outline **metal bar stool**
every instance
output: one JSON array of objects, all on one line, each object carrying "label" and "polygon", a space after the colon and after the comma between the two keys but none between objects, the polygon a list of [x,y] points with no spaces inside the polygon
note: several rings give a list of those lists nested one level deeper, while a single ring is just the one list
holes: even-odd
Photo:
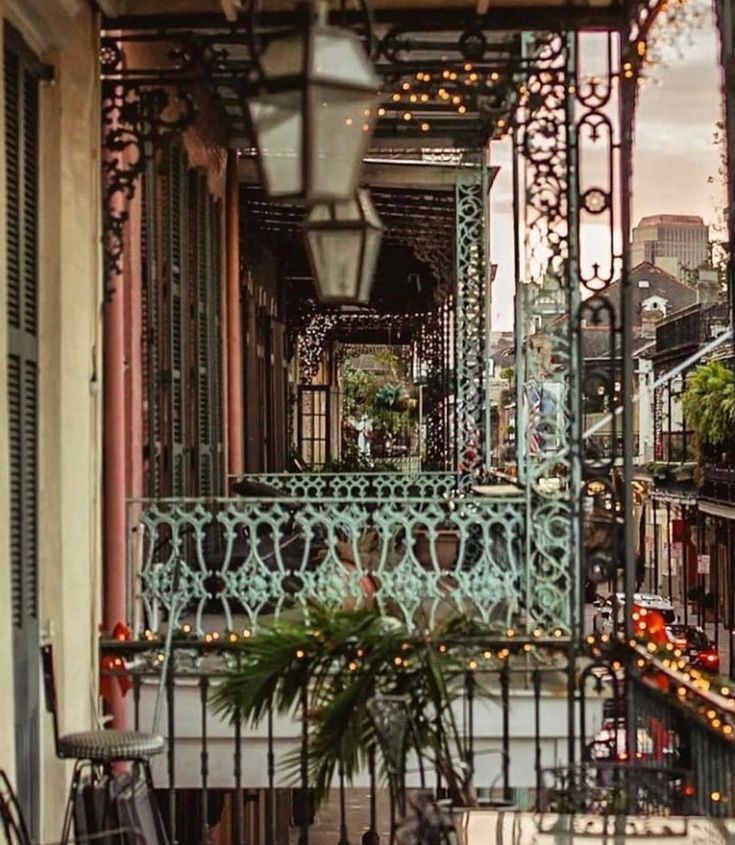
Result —
[{"label": "metal bar stool", "polygon": [[153,822],[158,843],[167,843],[167,838],[159,810],[154,798],[150,758],[164,751],[165,742],[162,736],[131,730],[112,729],[87,731],[63,735],[59,734],[57,701],[52,646],[44,645],[41,650],[44,685],[47,711],[52,714],[55,746],[57,758],[76,760],[72,777],[62,830],[61,845],[67,845],[70,839],[74,810],[84,768],[90,767],[95,781],[103,786],[104,800],[102,811],[102,827],[111,822],[110,828],[121,829],[120,820],[117,816],[113,792],[113,771],[115,764],[123,762],[131,763],[133,771],[133,800],[135,796],[134,788],[139,780],[139,771],[142,770],[152,803]]},{"label": "metal bar stool", "polygon": [[[16,794],[4,770],[0,769],[0,829],[4,834],[6,845],[37,845],[37,843],[32,839]],[[75,842],[79,845],[83,843],[95,842],[103,838],[107,839],[114,834],[124,834],[137,845],[148,845],[140,830],[130,827],[75,838]],[[49,845],[58,845],[58,843],[49,843]]]}]

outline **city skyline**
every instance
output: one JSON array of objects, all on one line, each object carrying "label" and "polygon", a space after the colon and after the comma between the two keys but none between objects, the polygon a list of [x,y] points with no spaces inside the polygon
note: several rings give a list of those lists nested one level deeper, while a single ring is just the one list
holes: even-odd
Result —
[{"label": "city skyline", "polygon": [[[659,49],[661,61],[648,69],[640,89],[635,130],[632,186],[631,227],[636,226],[643,217],[662,214],[700,215],[710,228],[710,237],[723,237],[724,186],[720,175],[721,151],[715,140],[716,127],[721,118],[721,74],[715,26],[709,7],[702,7],[699,23],[684,34],[671,37]],[[492,321],[495,330],[512,328],[514,291],[511,205],[510,152],[508,143],[495,143],[492,151],[493,161],[500,169],[491,194],[491,255],[498,268],[493,288]],[[605,239],[608,224],[596,225],[583,225],[582,236],[590,251],[609,252]]]}]

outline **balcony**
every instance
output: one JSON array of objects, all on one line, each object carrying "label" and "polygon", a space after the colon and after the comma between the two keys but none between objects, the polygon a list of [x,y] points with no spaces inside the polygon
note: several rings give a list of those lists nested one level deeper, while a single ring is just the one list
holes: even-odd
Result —
[{"label": "balcony", "polygon": [[409,630],[430,629],[450,612],[465,614],[500,633],[512,629],[527,633],[540,627],[567,638],[571,625],[569,556],[562,549],[565,528],[560,524],[555,535],[536,538],[532,546],[549,567],[530,567],[528,518],[548,503],[508,484],[473,488],[470,478],[451,473],[403,474],[399,473],[246,475],[239,483],[253,493],[228,499],[134,500],[129,503],[129,554],[128,589],[136,612],[130,621],[134,630],[158,629],[164,618],[187,623],[202,635],[211,616],[219,617],[227,630],[256,629],[263,623],[293,612],[308,615],[310,604],[323,603],[375,607],[402,620]]},{"label": "balcony", "polygon": [[[330,757],[344,762],[331,772],[332,793],[314,810],[315,797],[324,790],[315,767],[324,754],[322,711],[333,704],[324,684],[342,694],[361,681],[346,652],[335,646],[328,629],[315,645],[315,631],[303,631],[309,666],[286,670],[272,690],[272,705],[253,719],[228,721],[212,705],[227,679],[262,652],[252,648],[256,638],[233,634],[200,638],[181,630],[171,643],[169,661],[160,660],[167,643],[149,634],[133,642],[102,641],[103,652],[124,662],[110,673],[110,681],[127,685],[132,724],[148,726],[158,717],[168,740],[168,752],[155,771],[158,792],[172,839],[179,841],[284,844],[298,833],[301,842],[355,841],[364,830],[387,838],[396,819],[397,803],[424,788],[436,797],[447,797],[454,775],[461,774],[464,796],[474,796],[459,814],[462,826],[475,830],[468,841],[480,843],[507,816],[539,833],[577,822],[589,832],[601,824],[620,825],[629,834],[643,824],[648,835],[707,827],[703,817],[726,817],[735,795],[729,769],[735,723],[731,693],[684,676],[665,656],[653,656],[643,640],[634,647],[592,639],[579,664],[567,661],[567,653],[547,637],[510,642],[438,631],[435,640],[398,630],[395,645],[399,657],[374,678],[380,692],[402,686],[404,695],[372,698],[383,703],[382,718],[373,714],[360,757],[347,752]],[[441,710],[413,712],[412,705],[428,706],[417,691],[428,655],[447,686]],[[424,730],[439,719],[452,739],[451,769],[434,755]],[[628,759],[622,673],[626,673],[635,705],[636,753]],[[568,685],[576,689],[575,730],[572,742],[565,724]],[[353,720],[365,719],[366,701],[356,699]],[[325,653],[333,675],[327,680],[321,674]],[[351,661],[362,645],[358,639],[349,645]],[[418,731],[413,721],[423,712],[428,720]],[[294,681],[301,694],[284,692]]]},{"label": "balcony", "polygon": [[701,498],[727,505],[735,505],[735,469],[730,465],[722,465],[718,466],[709,464],[704,466],[702,473],[703,479],[700,494]]},{"label": "balcony", "polygon": [[730,312],[727,303],[704,306],[700,304],[693,305],[676,313],[656,328],[656,356],[665,356],[683,353],[688,349],[695,349],[713,339],[730,327]]}]

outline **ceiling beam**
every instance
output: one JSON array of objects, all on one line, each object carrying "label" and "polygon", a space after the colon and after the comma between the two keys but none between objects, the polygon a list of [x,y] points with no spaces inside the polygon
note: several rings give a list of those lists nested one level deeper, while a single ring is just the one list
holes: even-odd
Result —
[{"label": "ceiling beam", "polygon": [[[524,31],[530,29],[537,31],[571,31],[590,28],[616,29],[624,22],[628,4],[614,0],[598,4],[582,5],[564,0],[564,2],[528,2],[500,7],[491,3],[486,14],[479,16],[461,9],[443,8],[377,9],[375,13],[376,25],[401,26],[407,31],[416,30],[418,20],[422,31],[429,27],[441,31],[464,31],[467,27],[488,31]],[[151,7],[150,0],[138,6],[139,14],[125,14],[114,21],[116,27],[127,29],[149,28],[162,29],[183,27],[189,29],[222,27],[222,14],[199,13],[190,9],[197,3],[188,3],[189,14],[184,6],[180,13],[146,14]],[[258,14],[258,24],[264,28],[287,27],[293,20],[293,11],[268,12],[264,11]],[[340,21],[345,20],[347,25],[361,26],[364,20],[362,13],[348,10],[340,15]],[[209,4],[198,3],[199,8]],[[233,3],[237,0],[226,0]]]}]

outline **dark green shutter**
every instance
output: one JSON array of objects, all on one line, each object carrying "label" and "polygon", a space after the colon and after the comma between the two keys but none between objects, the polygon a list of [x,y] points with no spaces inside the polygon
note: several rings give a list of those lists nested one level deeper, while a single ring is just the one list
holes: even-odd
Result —
[{"label": "dark green shutter", "polygon": [[194,492],[201,497],[222,493],[221,394],[219,371],[221,364],[219,229],[219,209],[209,193],[206,172],[193,169],[190,174],[190,190],[191,206],[190,221],[191,261],[189,269],[190,279],[190,301],[192,305],[191,336],[197,339],[192,349],[191,388],[196,398],[191,430],[194,434],[190,444],[193,456],[191,476],[197,479],[198,489]]},{"label": "dark green shutter", "polygon": [[38,108],[39,86],[37,65],[16,32],[6,25],[4,60],[6,200],[6,242],[8,414],[10,461],[10,548],[17,789],[20,801],[34,835],[38,832],[40,750],[39,735],[38,516],[38,348],[37,329],[38,283]]},{"label": "dark green shutter", "polygon": [[145,490],[151,496],[210,496],[223,494],[222,400],[220,302],[219,209],[208,190],[206,173],[200,169],[190,169],[180,141],[167,146],[158,165],[150,164],[143,181],[143,255],[144,259],[143,308],[144,341],[142,349],[145,408],[144,412]]},{"label": "dark green shutter", "polygon": [[186,345],[188,340],[187,323],[185,316],[188,298],[183,276],[186,251],[186,233],[185,216],[188,210],[188,198],[186,174],[186,164],[180,142],[168,147],[168,163],[167,183],[168,187],[166,229],[168,250],[165,271],[168,294],[169,370],[170,457],[172,473],[172,496],[184,496],[191,492],[189,488],[185,447],[187,439],[187,424],[186,401],[188,382],[186,368],[188,358]]}]

